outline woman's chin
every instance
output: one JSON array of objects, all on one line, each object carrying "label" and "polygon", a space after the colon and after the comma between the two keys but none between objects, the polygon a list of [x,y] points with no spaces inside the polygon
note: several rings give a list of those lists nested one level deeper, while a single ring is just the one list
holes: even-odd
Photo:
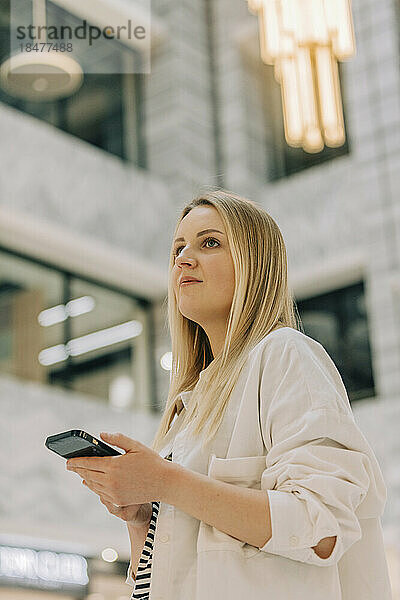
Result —
[{"label": "woman's chin", "polygon": [[197,323],[200,324],[201,320],[201,314],[198,312],[191,310],[186,307],[182,306],[179,306],[179,310],[182,315],[188,319]]}]

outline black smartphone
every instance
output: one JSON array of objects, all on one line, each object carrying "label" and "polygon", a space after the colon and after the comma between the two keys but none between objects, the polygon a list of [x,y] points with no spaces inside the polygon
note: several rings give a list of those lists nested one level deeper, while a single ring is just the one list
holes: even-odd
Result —
[{"label": "black smartphone", "polygon": [[82,430],[70,430],[47,437],[45,444],[46,447],[61,456],[67,459],[75,457],[102,457],[122,455],[122,453],[116,450],[107,444]]}]

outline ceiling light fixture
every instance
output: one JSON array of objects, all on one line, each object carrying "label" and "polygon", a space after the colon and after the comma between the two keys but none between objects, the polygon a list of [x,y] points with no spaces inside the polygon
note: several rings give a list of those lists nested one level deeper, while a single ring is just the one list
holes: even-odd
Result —
[{"label": "ceiling light fixture", "polygon": [[313,153],[320,152],[326,145],[332,147],[342,146],[345,141],[345,132],[338,66],[338,62],[352,57],[355,52],[355,40],[350,0],[248,0],[249,10],[258,16],[261,48],[261,57],[264,63],[274,65],[275,78],[281,86],[282,101],[284,116],[285,137],[288,144],[294,147],[302,147],[306,152]]},{"label": "ceiling light fixture", "polygon": [[83,71],[79,63],[66,52],[57,51],[41,46],[47,44],[46,27],[46,0],[32,0],[33,18],[33,31],[38,32],[31,45],[39,44],[38,51],[21,50],[11,55],[0,67],[0,82],[5,91],[13,96],[31,101],[51,101],[72,95],[81,87],[83,80]]}]

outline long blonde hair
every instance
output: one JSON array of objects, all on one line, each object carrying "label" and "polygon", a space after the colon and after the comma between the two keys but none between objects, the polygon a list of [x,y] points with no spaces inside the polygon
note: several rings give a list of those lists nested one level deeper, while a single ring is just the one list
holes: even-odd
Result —
[{"label": "long blonde hair", "polygon": [[[217,210],[224,224],[234,267],[235,281],[234,293],[229,315],[223,351],[213,358],[209,340],[203,328],[180,313],[175,296],[171,274],[174,265],[173,244],[170,255],[168,292],[168,320],[172,343],[172,370],[169,391],[164,411],[152,445],[155,451],[160,452],[164,445],[163,441],[177,408],[176,404],[178,393],[193,389],[190,400],[179,430],[190,424],[192,435],[205,434],[201,445],[203,449],[213,438],[220,425],[230,396],[251,349],[276,327],[287,326],[302,330],[300,318],[295,313],[295,302],[288,287],[287,272],[287,256],[283,237],[275,221],[265,210],[252,201],[226,190],[219,189],[201,194],[183,208],[176,226],[173,239],[182,220],[193,208],[204,205],[212,206]],[[204,369],[208,371],[199,379],[199,373]]]}]

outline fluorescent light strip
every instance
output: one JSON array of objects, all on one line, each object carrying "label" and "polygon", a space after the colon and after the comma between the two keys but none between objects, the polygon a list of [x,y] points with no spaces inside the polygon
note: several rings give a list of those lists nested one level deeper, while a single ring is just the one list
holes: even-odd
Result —
[{"label": "fluorescent light strip", "polygon": [[46,327],[58,323],[65,321],[69,317],[75,317],[92,311],[95,305],[94,299],[90,296],[84,296],[79,298],[72,300],[65,305],[58,305],[40,312],[38,316],[38,321],[41,325]]},{"label": "fluorescent light strip", "polygon": [[62,344],[45,349],[39,353],[38,358],[39,362],[44,366],[48,366],[66,360],[68,357],[68,353],[65,345]]},{"label": "fluorescent light strip", "polygon": [[125,323],[71,340],[67,344],[67,350],[71,356],[75,356],[100,348],[110,345],[138,336],[142,330],[142,324],[137,321],[130,321]]},{"label": "fluorescent light strip", "polygon": [[38,317],[38,321],[42,326],[46,327],[64,321],[68,316],[65,305],[58,305],[51,308],[45,310],[39,313]]},{"label": "fluorescent light strip", "polygon": [[70,317],[75,317],[89,312],[93,310],[95,306],[95,300],[90,296],[84,296],[79,298],[69,301],[66,305],[67,312]]},{"label": "fluorescent light strip", "polygon": [[69,355],[76,356],[123,341],[136,337],[142,332],[143,328],[142,324],[138,321],[132,320],[113,327],[102,330],[70,340],[66,345],[59,345],[48,348],[40,352],[38,357],[39,361],[42,365],[47,366],[61,362],[66,359]]}]

